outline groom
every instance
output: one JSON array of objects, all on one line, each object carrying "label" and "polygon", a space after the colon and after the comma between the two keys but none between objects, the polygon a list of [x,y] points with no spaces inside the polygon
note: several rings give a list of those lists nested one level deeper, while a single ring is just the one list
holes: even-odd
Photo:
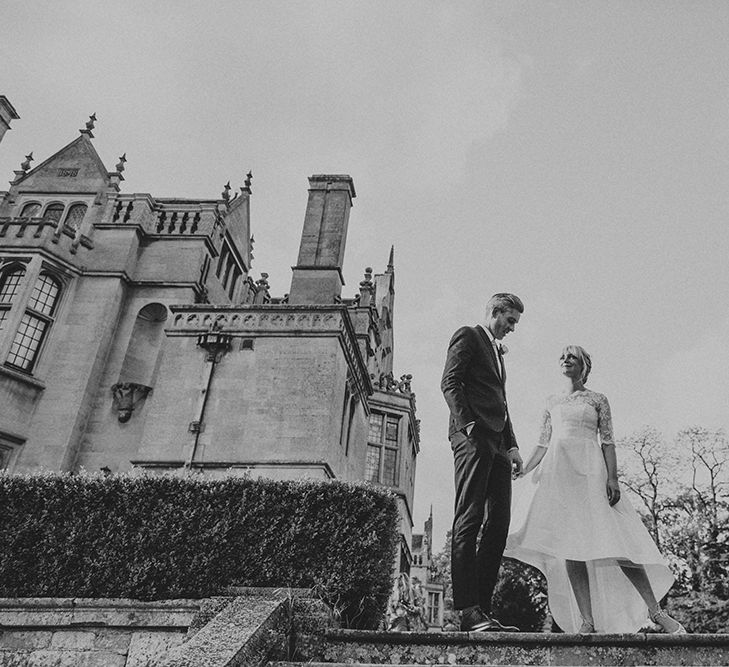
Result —
[{"label": "groom", "polygon": [[[524,309],[521,300],[513,294],[499,293],[492,296],[487,305],[485,325],[458,328],[450,341],[441,387],[450,411],[449,437],[454,455],[455,473],[455,510],[451,544],[452,556],[451,566],[454,608],[461,611],[461,630],[474,632],[495,631],[518,631],[516,627],[504,626],[491,616],[491,601],[509,528],[512,472],[521,472],[522,461],[513,432],[505,395],[505,372],[501,339],[514,330]],[[479,530],[481,534],[480,545],[476,548]]]}]

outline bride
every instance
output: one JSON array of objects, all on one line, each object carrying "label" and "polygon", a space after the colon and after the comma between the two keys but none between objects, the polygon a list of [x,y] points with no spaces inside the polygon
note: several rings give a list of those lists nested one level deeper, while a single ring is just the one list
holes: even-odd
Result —
[{"label": "bride", "polygon": [[554,619],[563,631],[585,633],[599,632],[612,633],[637,632],[650,619],[671,634],[686,633],[684,627],[661,609],[658,602],[675,581],[664,560],[633,507],[621,497],[617,474],[617,464],[609,403],[604,395],[584,388],[592,365],[590,355],[580,346],[569,346],[563,349],[560,364],[566,383],[565,392],[548,398],[538,445],[524,467],[520,478],[533,471],[524,494],[516,494],[511,525],[504,556],[516,558],[541,570],[547,579],[549,607]]}]

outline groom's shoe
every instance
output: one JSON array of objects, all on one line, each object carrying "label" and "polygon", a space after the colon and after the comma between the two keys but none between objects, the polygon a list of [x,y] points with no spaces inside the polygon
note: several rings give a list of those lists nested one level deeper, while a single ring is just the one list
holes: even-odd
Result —
[{"label": "groom's shoe", "polygon": [[492,617],[490,619],[492,628],[491,626],[490,631],[507,632],[520,632],[520,629],[516,626],[505,625],[496,619]]},{"label": "groom's shoe", "polygon": [[465,610],[461,613],[461,621],[460,630],[466,632],[519,632],[518,628],[514,626],[506,626],[502,624],[497,620],[487,615],[478,607],[472,607]]},{"label": "groom's shoe", "polygon": [[461,613],[460,630],[464,632],[482,632],[489,631],[491,626],[491,620],[478,606],[465,609]]}]

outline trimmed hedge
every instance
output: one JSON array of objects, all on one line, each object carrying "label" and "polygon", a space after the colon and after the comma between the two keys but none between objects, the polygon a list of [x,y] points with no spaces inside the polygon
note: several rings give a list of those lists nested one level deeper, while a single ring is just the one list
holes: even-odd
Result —
[{"label": "trimmed hedge", "polygon": [[0,475],[0,597],[127,597],[145,600],[206,597],[218,594],[228,585],[312,588],[340,614],[345,627],[375,628],[383,613],[393,584],[393,568],[398,539],[398,510],[393,494],[368,485],[351,483],[230,478],[212,481],[172,476],[111,476],[48,474],[28,476]]}]

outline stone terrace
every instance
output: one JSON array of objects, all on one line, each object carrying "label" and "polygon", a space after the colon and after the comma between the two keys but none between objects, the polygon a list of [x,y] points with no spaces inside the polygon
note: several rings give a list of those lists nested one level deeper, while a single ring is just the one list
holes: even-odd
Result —
[{"label": "stone terrace", "polygon": [[649,665],[729,665],[729,635],[694,635],[672,636],[658,634],[586,635],[531,633],[391,633],[342,630],[327,630],[322,636],[300,636],[296,638],[297,659],[301,662],[275,663],[276,667],[299,665],[339,665],[346,664],[369,665]]}]

